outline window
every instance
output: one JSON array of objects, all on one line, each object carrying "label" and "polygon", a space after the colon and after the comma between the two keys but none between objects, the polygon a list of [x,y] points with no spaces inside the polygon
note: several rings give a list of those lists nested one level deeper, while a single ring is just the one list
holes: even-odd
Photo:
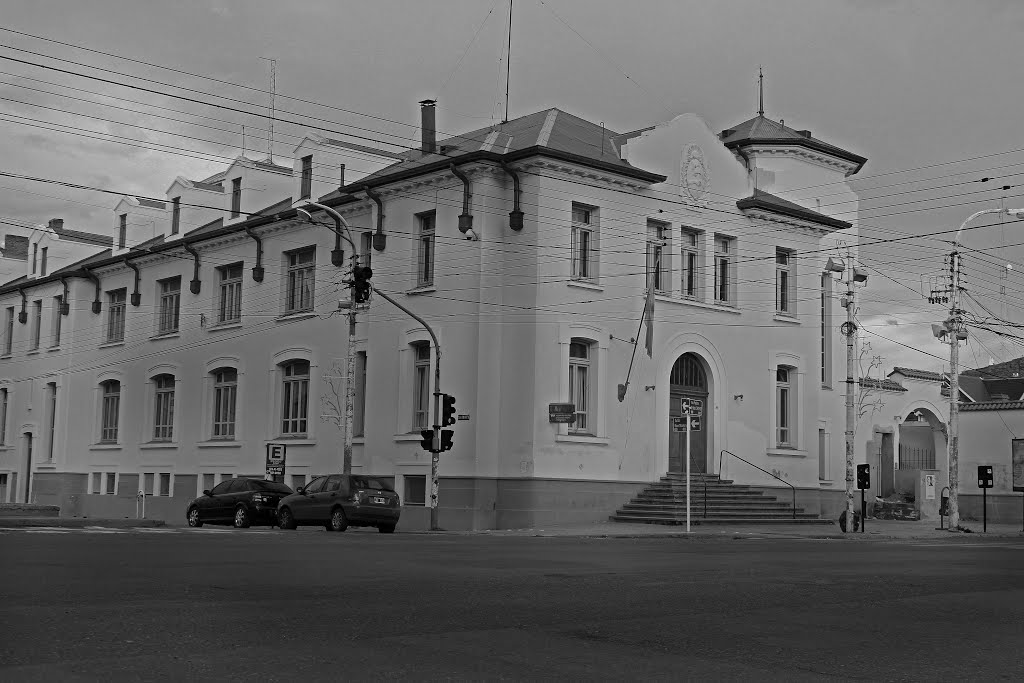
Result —
[{"label": "window", "polygon": [[127,235],[127,214],[120,214],[119,217],[118,246],[119,250],[125,248]]},{"label": "window", "polygon": [[126,302],[127,290],[123,288],[118,290],[108,291],[108,317],[106,335],[106,342],[119,342],[124,341],[125,331]]},{"label": "window", "polygon": [[175,392],[175,376],[167,374],[160,374],[153,379],[155,389],[154,416],[154,424],[153,441],[171,441],[173,437],[174,404]]},{"label": "window", "polygon": [[3,387],[0,391],[0,446],[6,445],[6,428],[9,399],[9,390]]},{"label": "window", "polygon": [[832,317],[831,311],[832,289],[832,279],[829,273],[823,273],[821,287],[821,307],[820,316],[821,328],[820,332],[821,360],[821,382],[823,387],[831,388],[832,382],[832,349],[831,339]]},{"label": "window", "polygon": [[117,477],[116,473],[105,473],[105,482],[104,493],[110,495],[116,494]]},{"label": "window", "polygon": [[180,298],[181,276],[158,281],[159,307],[158,334],[167,334],[179,331]]},{"label": "window", "polygon": [[220,285],[217,323],[239,322],[241,318],[241,302],[243,263],[232,264],[218,269]]},{"label": "window", "polygon": [[776,249],[776,305],[778,313],[789,315],[793,314],[793,280],[792,276],[793,254],[790,250]]},{"label": "window", "polygon": [[430,427],[430,370],[431,350],[428,342],[419,342],[412,345],[414,356],[413,401],[413,431],[426,429]]},{"label": "window", "polygon": [[240,177],[232,179],[231,208],[231,218],[235,218],[239,216],[241,211],[241,197],[242,189],[241,185],[242,179]]},{"label": "window", "polygon": [[52,382],[47,384],[48,408],[48,427],[47,429],[49,438],[48,443],[47,460],[51,462],[54,458],[55,436],[56,413],[57,407],[57,387],[56,383]]},{"label": "window", "polygon": [[818,445],[819,449],[818,456],[818,460],[819,480],[826,481],[829,479],[828,467],[829,457],[830,435],[823,429],[818,429]]},{"label": "window", "polygon": [[0,502],[9,502],[8,489],[8,473],[0,473]]},{"label": "window", "polygon": [[366,267],[371,267],[372,243],[373,233],[369,232],[365,232],[361,234],[360,241],[359,265]]},{"label": "window", "polygon": [[296,491],[305,484],[305,475],[291,475],[291,488]]},{"label": "window", "polygon": [[354,404],[353,436],[363,436],[364,432],[366,397],[367,354],[364,350],[356,353],[355,360],[355,390],[356,394]]},{"label": "window", "polygon": [[307,199],[311,198],[312,190],[312,181],[313,159],[312,154],[301,158],[301,182],[299,199]]},{"label": "window", "polygon": [[214,408],[212,438],[217,439],[235,439],[235,428],[237,393],[237,370],[232,368],[221,368],[213,372],[214,382],[214,391],[213,404]]},{"label": "window", "polygon": [[648,286],[659,292],[665,292],[668,288],[668,278],[664,275],[671,271],[668,256],[668,228],[666,224],[654,221],[647,221],[647,246],[646,253]]},{"label": "window", "polygon": [[684,229],[681,233],[680,265],[681,269],[681,296],[691,298],[698,298],[700,281],[699,268],[698,233]]},{"label": "window", "polygon": [[45,276],[47,272],[47,265],[48,247],[41,247],[41,253],[40,272],[41,276]]},{"label": "window", "polygon": [[794,387],[796,370],[790,367],[778,366],[776,373],[777,432],[777,443],[780,448],[791,448],[794,444],[793,438],[795,425],[793,408],[795,404],[794,397]]},{"label": "window", "polygon": [[15,311],[14,307],[8,307],[6,310],[5,331],[4,344],[4,356],[11,355],[13,345],[14,327]]},{"label": "window", "polygon": [[202,476],[202,487],[201,491],[207,491],[212,490],[215,485],[215,474],[211,473],[203,473]]},{"label": "window", "polygon": [[158,476],[159,485],[158,494],[155,490],[153,495],[166,496],[171,496],[171,473],[160,473]]},{"label": "window", "polygon": [[38,251],[39,247],[37,242],[33,246],[32,264],[31,269],[32,274],[35,274],[37,271],[37,263]]},{"label": "window", "polygon": [[283,393],[282,434],[289,436],[305,436],[307,432],[308,400],[308,395],[310,372],[310,365],[308,361],[297,360],[289,362],[282,367],[283,373]]},{"label": "window", "polygon": [[318,493],[323,489],[328,477],[322,476],[312,480],[306,488],[306,492],[311,494]]},{"label": "window", "polygon": [[37,300],[33,302],[33,321],[31,347],[30,348],[34,350],[40,348],[41,336],[41,332],[42,312],[43,308],[42,304],[42,300]]},{"label": "window", "polygon": [[720,303],[731,303],[734,297],[732,290],[734,283],[734,277],[731,267],[732,254],[735,249],[735,240],[732,238],[716,235],[715,240],[715,300]]},{"label": "window", "polygon": [[174,235],[179,233],[180,228],[181,206],[181,196],[172,198],[172,217],[170,234]]},{"label": "window", "polygon": [[402,499],[403,505],[418,506],[425,506],[426,502],[426,475],[404,475],[404,495]]},{"label": "window", "polygon": [[592,281],[596,279],[595,246],[595,212],[593,208],[573,203],[572,208],[571,251],[571,278],[577,280]]},{"label": "window", "polygon": [[150,496],[155,495],[154,486],[154,481],[155,477],[153,473],[144,473],[142,476],[142,480],[141,490]]},{"label": "window", "polygon": [[436,216],[435,211],[418,215],[419,229],[419,235],[416,285],[419,287],[434,285]]},{"label": "window", "polygon": [[101,426],[100,443],[116,443],[118,439],[118,433],[120,398],[121,385],[117,380],[109,380],[101,383]]},{"label": "window", "polygon": [[569,394],[568,401],[574,404],[575,421],[569,426],[569,431],[573,433],[592,433],[591,420],[591,390],[592,386],[591,369],[592,343],[587,340],[573,338],[570,344],[569,353]]},{"label": "window", "polygon": [[53,300],[52,317],[53,315],[52,326],[51,347],[56,347],[60,346],[61,340],[61,336],[63,300],[63,296],[55,296]]},{"label": "window", "polygon": [[227,493],[230,489],[234,480],[228,476],[222,475],[222,481],[210,491],[212,495],[219,495]]},{"label": "window", "polygon": [[313,310],[315,262],[316,247],[310,247],[286,253],[287,272],[286,289],[286,313],[293,313]]}]

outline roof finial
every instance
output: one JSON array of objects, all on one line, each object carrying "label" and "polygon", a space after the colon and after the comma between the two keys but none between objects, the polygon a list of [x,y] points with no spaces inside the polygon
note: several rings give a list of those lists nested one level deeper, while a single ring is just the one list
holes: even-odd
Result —
[{"label": "roof finial", "polygon": [[759,106],[758,115],[762,118],[764,115],[763,100],[763,72],[761,67],[759,64]]}]

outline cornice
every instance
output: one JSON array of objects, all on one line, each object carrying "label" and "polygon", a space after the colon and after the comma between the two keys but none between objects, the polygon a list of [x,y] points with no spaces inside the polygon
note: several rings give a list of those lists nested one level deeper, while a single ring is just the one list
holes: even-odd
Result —
[{"label": "cornice", "polygon": [[635,192],[645,190],[651,187],[648,183],[637,181],[624,176],[618,176],[602,173],[595,169],[550,158],[537,158],[516,167],[522,172],[537,174],[540,170],[545,175],[553,175],[565,180],[574,181],[579,178],[583,178],[602,188],[617,191],[631,191]]},{"label": "cornice", "polygon": [[751,208],[742,210],[743,214],[751,218],[790,227],[818,237],[830,234],[838,229],[821,225],[813,222],[779,214],[762,209],[756,208]]},{"label": "cornice", "polygon": [[779,146],[769,145],[751,145],[744,147],[744,151],[749,157],[764,156],[784,157],[782,156],[796,157],[823,167],[849,174],[857,169],[859,165],[844,159],[796,145]]}]

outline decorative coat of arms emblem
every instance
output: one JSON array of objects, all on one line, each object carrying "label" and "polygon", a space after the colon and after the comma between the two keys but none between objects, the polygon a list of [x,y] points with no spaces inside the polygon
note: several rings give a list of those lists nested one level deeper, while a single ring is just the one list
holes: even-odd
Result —
[{"label": "decorative coat of arms emblem", "polygon": [[695,202],[703,200],[708,193],[710,186],[710,168],[703,151],[700,146],[691,143],[683,151],[680,168],[681,194]]}]

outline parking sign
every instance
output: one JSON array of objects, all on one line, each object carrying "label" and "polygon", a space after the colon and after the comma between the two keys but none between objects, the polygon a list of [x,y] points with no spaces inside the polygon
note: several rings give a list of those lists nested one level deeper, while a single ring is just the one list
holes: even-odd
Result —
[{"label": "parking sign", "polygon": [[277,443],[268,443],[266,457],[266,475],[269,477],[285,475],[286,457],[286,445]]}]

